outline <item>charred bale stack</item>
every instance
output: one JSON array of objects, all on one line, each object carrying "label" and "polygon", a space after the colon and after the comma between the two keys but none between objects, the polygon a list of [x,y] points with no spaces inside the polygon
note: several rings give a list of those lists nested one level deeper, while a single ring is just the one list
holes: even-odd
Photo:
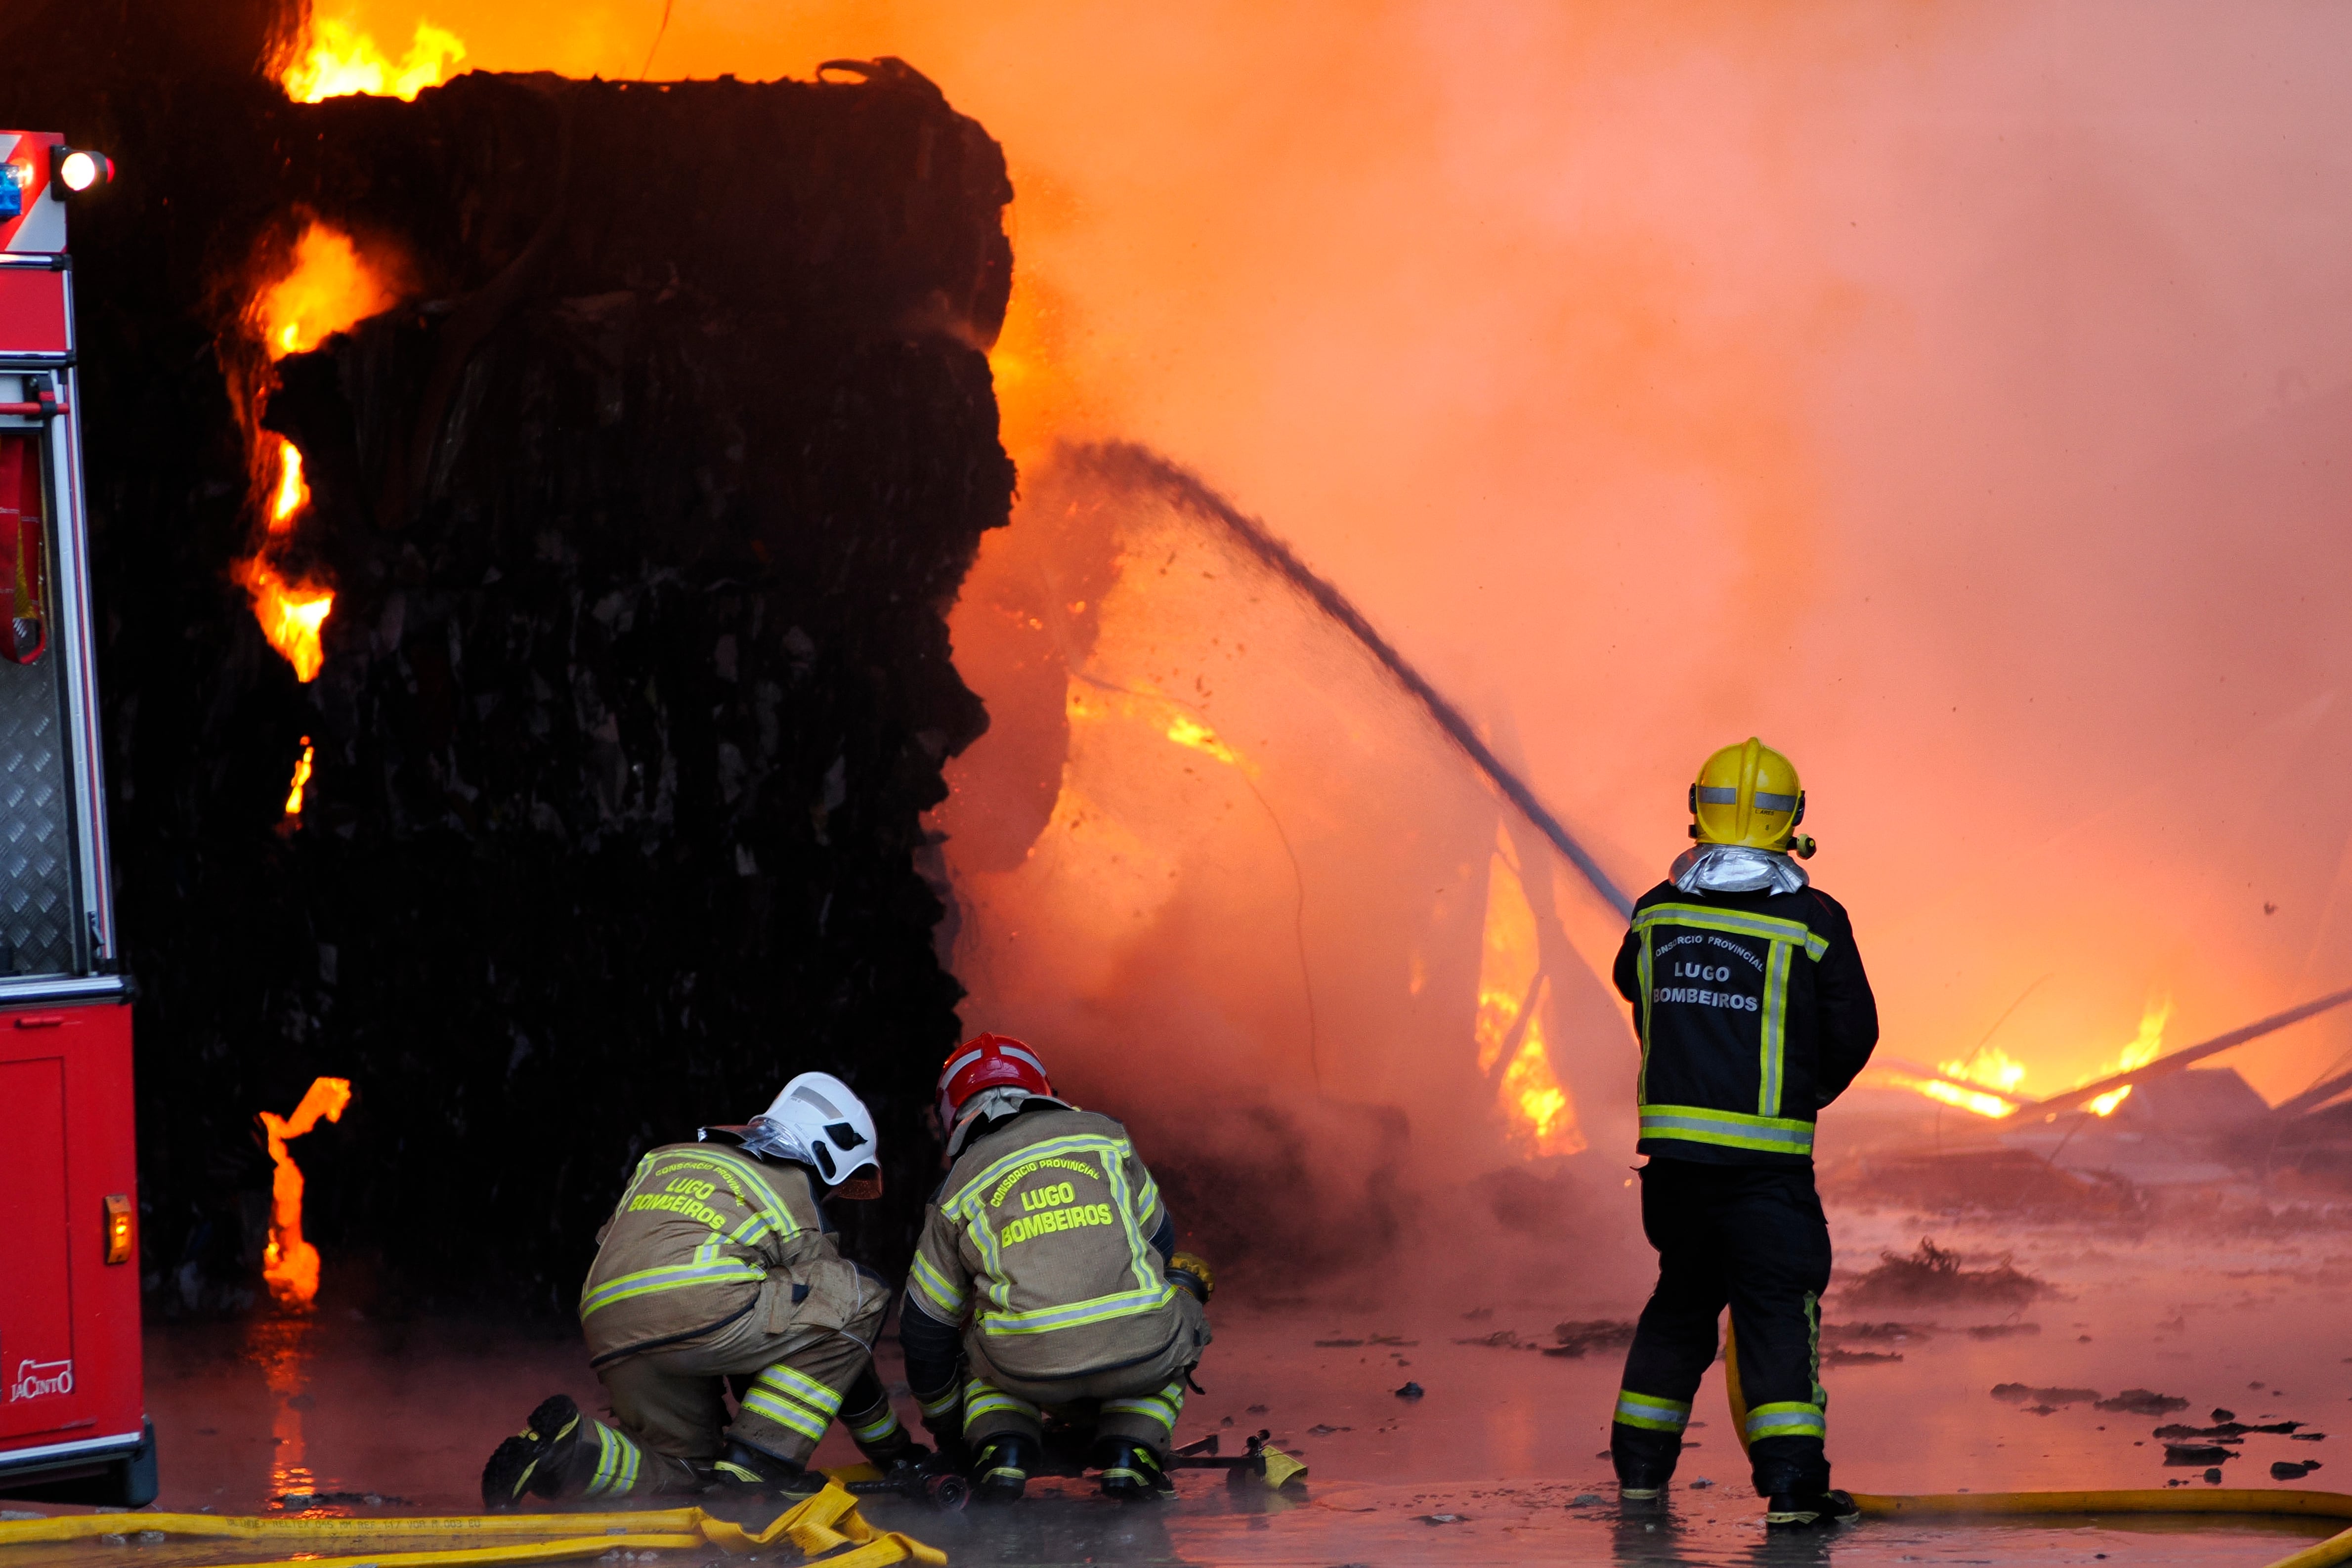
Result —
[{"label": "charred bale stack", "polygon": [[[604,1211],[642,1149],[754,1112],[791,1071],[823,1067],[854,1082],[882,1120],[888,1196],[835,1218],[877,1264],[902,1256],[934,1154],[919,1119],[961,992],[934,955],[940,902],[917,869],[920,812],[944,794],[940,766],[986,722],[950,664],[944,617],[983,531],[1006,520],[1012,487],[985,359],[1010,287],[1001,151],[913,70],[881,61],[815,83],[628,85],[473,75],[419,98],[292,105],[220,74],[183,87],[182,126],[209,102],[237,116],[210,213],[184,158],[177,189],[79,243],[90,390],[87,401],[125,944],[136,977],[150,1274],[172,1305],[210,1301],[252,1260],[267,1172],[247,1134],[256,1110],[288,1111],[316,1072],[353,1081],[352,1113],[297,1147],[310,1183],[306,1230],[334,1258],[374,1252],[409,1291],[566,1305]],[[263,642],[229,566],[254,538],[230,332],[253,261],[316,215],[398,261],[404,304],[278,365],[260,421],[301,447],[313,493],[292,558],[336,587],[320,676],[306,686]],[[308,737],[316,760],[299,828],[280,821],[289,773]],[[112,129],[131,186],[144,110],[122,108]]]}]

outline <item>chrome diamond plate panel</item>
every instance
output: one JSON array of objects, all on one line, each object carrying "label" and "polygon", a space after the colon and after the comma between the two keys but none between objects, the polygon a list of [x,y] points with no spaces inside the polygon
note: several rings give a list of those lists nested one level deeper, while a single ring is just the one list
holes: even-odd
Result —
[{"label": "chrome diamond plate panel", "polygon": [[66,974],[76,968],[72,843],[64,750],[59,661],[54,650],[29,666],[0,661],[0,969],[19,975]]}]

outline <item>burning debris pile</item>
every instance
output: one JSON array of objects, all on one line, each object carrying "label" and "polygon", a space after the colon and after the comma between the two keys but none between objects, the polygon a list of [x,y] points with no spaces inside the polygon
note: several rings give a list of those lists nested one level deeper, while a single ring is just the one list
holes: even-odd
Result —
[{"label": "burning debris pile", "polygon": [[257,65],[286,47],[290,12],[164,5],[100,44],[51,4],[0,25],[82,42],[0,52],[18,112],[110,148],[135,177],[77,234],[105,696],[128,956],[143,988],[138,1025],[150,1281],[257,1269],[272,1169],[253,1119],[327,1071],[356,1085],[348,1116],[303,1142],[312,1240],[372,1252],[415,1286],[562,1302],[634,1153],[756,1105],[791,1071],[822,1066],[854,1080],[884,1124],[890,1190],[863,1240],[882,1260],[919,1205],[928,1153],[916,1119],[960,996],[931,946],[940,904],[913,864],[944,761],[986,723],[950,661],[944,614],[983,531],[1005,521],[1012,486],[982,350],[1001,323],[1009,280],[1002,153],[926,80],[894,61],[831,70],[823,83],[627,85],[473,76],[415,96],[293,102]]},{"label": "burning debris pile", "polygon": [[2006,1254],[1986,1268],[1966,1269],[1960,1253],[1937,1247],[1931,1239],[1923,1239],[1914,1255],[1882,1252],[1882,1261],[1844,1289],[1843,1299],[1853,1305],[1896,1306],[1938,1302],[1983,1307],[2021,1307],[2050,1292],[2049,1285],[2015,1267]]}]

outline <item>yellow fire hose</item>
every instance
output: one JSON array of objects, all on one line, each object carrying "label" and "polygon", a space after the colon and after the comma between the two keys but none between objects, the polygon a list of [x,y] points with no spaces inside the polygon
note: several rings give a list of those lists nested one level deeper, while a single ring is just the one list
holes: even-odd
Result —
[{"label": "yellow fire hose", "polygon": [[[468,1545],[424,1551],[302,1558],[302,1568],[466,1568],[477,1564],[535,1563],[600,1555],[610,1550],[717,1549],[743,1553],[786,1541],[809,1559],[824,1558],[824,1568],[876,1568],[902,1562],[945,1568],[947,1554],[901,1533],[877,1531],[858,1513],[856,1498],[833,1481],[757,1531],[692,1507],[665,1511],[439,1517],[262,1518],[177,1513],[120,1512],[0,1521],[0,1546],[79,1541],[146,1531],[178,1536],[255,1540],[315,1551],[320,1542],[359,1543],[404,1537],[466,1538]],[[492,1545],[504,1538],[559,1534],[562,1538]],[[222,1568],[275,1568],[283,1559]]]},{"label": "yellow fire hose", "polygon": [[[2216,1489],[2196,1490],[2148,1489],[2143,1490],[1887,1495],[1852,1493],[1857,1507],[1865,1517],[1956,1518],[1982,1515],[2153,1513],[2298,1516],[2352,1520],[2352,1495],[2319,1491]],[[2352,1562],[2352,1528],[2273,1563],[2267,1568],[2332,1568]],[[1748,1408],[1740,1385],[1732,1330],[1726,1325],[1724,1354],[1727,1395],[1735,1432],[1745,1453]]]}]

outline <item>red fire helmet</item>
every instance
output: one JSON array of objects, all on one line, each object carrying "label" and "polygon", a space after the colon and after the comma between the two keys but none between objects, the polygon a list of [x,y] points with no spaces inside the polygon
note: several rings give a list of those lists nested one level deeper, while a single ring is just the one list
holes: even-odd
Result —
[{"label": "red fire helmet", "polygon": [[957,1047],[944,1062],[938,1084],[938,1108],[942,1134],[954,1126],[957,1113],[972,1096],[991,1088],[1014,1088],[1050,1097],[1054,1092],[1042,1061],[1031,1048],[1016,1039],[984,1032]]}]

